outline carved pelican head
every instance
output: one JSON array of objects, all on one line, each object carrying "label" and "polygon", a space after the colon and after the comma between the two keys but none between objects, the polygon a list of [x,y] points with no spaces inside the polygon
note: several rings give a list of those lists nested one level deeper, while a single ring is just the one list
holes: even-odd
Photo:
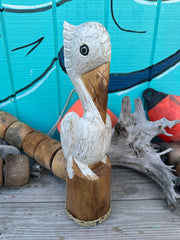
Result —
[{"label": "carved pelican head", "polygon": [[85,73],[105,63],[110,63],[111,57],[111,47],[109,35],[104,26],[97,22],[87,22],[77,26],[72,25],[64,21],[64,29],[63,33],[64,41],[64,49],[65,65],[68,75],[70,76],[75,74],[75,76],[81,76]]},{"label": "carved pelican head", "polygon": [[109,35],[107,31],[103,25],[97,22],[89,22],[76,26],[70,24],[64,21],[64,29],[63,33],[64,41],[64,48],[65,66],[68,74],[76,89],[78,85],[78,81],[82,80],[84,84],[92,99],[100,114],[103,121],[106,122],[106,118],[108,91],[109,77],[111,54],[111,45]]}]

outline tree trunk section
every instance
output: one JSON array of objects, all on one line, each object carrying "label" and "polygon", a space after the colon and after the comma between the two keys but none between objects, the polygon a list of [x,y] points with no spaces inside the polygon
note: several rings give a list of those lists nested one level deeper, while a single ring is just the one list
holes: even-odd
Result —
[{"label": "tree trunk section", "polygon": [[110,195],[111,173],[111,163],[108,157],[107,163],[99,162],[88,167],[100,178],[97,180],[89,180],[82,175],[77,166],[74,167],[75,176],[71,179],[67,176],[66,184],[67,188],[66,205],[66,209],[69,217],[73,219],[77,224],[84,226],[88,226],[95,225],[99,222],[105,221],[108,216],[109,216],[111,207],[110,200]]}]

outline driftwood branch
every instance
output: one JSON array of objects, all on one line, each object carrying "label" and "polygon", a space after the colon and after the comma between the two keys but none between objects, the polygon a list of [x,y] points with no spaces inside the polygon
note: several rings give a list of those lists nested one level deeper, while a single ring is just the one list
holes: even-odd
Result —
[{"label": "driftwood branch", "polygon": [[111,145],[108,153],[112,162],[112,165],[116,165],[131,168],[136,170],[146,175],[155,181],[163,190],[167,200],[169,206],[177,206],[176,198],[176,194],[174,190],[174,185],[177,177],[172,173],[172,167],[164,164],[160,157],[161,155],[173,150],[170,148],[162,152],[158,153],[156,149],[152,147],[151,142],[152,138],[160,134],[169,135],[164,128],[168,127],[171,128],[175,125],[180,122],[179,120],[171,121],[164,118],[160,120],[153,122],[147,120],[143,106],[140,98],[135,99],[135,112],[131,114],[131,106],[129,96],[125,96],[122,101],[121,113],[118,121],[115,126],[114,131],[112,137]]}]

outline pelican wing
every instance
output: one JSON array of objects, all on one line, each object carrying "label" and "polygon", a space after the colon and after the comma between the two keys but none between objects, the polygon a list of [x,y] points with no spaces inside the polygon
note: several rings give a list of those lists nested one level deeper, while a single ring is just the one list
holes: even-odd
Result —
[{"label": "pelican wing", "polygon": [[72,155],[72,153],[77,137],[79,126],[79,116],[74,112],[69,112],[64,118],[61,124],[61,141],[64,154],[65,158],[68,159],[68,157]]}]

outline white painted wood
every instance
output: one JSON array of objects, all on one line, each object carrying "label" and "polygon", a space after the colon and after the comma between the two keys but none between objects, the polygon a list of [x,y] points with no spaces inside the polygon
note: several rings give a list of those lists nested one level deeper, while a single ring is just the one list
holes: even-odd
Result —
[{"label": "white painted wood", "polygon": [[[111,46],[108,32],[106,30],[100,23],[94,22],[89,22],[76,26],[74,26],[64,21],[64,29],[63,33],[64,41],[64,53],[66,70],[78,94],[84,109],[84,114],[81,119],[75,112],[66,115],[61,124],[61,141],[64,154],[67,161],[67,171],[69,178],[73,178],[74,173],[73,166],[73,161],[75,161],[83,175],[90,179],[97,179],[98,177],[92,172],[88,166],[104,159],[110,145],[111,137],[111,121],[109,116],[107,115],[105,123],[102,119],[98,109],[95,105],[95,99],[92,99],[82,79],[82,75],[92,70],[97,68],[106,63],[110,63],[111,55]],[[93,88],[90,81],[91,88]],[[93,89],[94,92],[97,89]]]}]

